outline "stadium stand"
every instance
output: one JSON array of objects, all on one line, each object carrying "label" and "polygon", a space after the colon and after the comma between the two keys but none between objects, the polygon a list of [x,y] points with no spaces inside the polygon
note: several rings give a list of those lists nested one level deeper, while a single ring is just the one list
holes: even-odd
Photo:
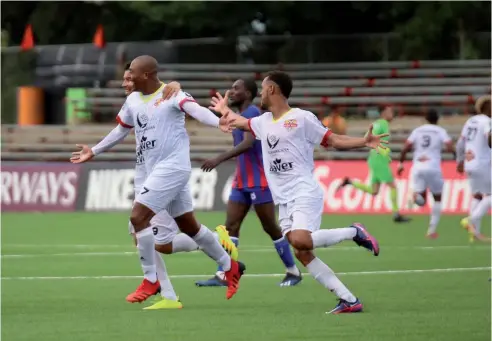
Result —
[{"label": "stadium stand", "polygon": [[[208,103],[211,94],[217,91],[223,92],[228,89],[233,81],[238,78],[253,77],[258,81],[258,85],[269,70],[280,69],[287,70],[294,80],[294,90],[289,103],[295,106],[301,106],[318,113],[328,105],[343,105],[347,115],[364,115],[367,109],[382,103],[392,104],[397,107],[401,115],[420,115],[425,110],[431,107],[444,114],[461,113],[469,113],[476,96],[490,92],[490,60],[459,60],[453,61],[370,62],[358,63],[305,64],[268,65],[194,64],[161,64],[160,78],[167,81],[179,79],[184,89],[194,96],[200,104],[204,105]],[[94,113],[112,116],[124,100],[123,92],[120,88],[121,80],[108,81],[107,88],[92,88],[87,91],[87,100]]]},{"label": "stadium stand", "polygon": [[[425,61],[313,64],[264,65],[228,64],[162,64],[159,75],[163,81],[178,80],[184,89],[194,96],[201,105],[208,105],[211,94],[228,89],[233,81],[240,77],[254,77],[259,83],[269,70],[280,69],[287,70],[294,80],[294,90],[290,100],[291,106],[298,106],[315,112],[320,119],[330,106],[344,106],[344,116],[348,116],[348,133],[358,135],[364,134],[370,120],[353,120],[350,116],[367,117],[370,110],[381,104],[393,104],[399,116],[392,125],[392,149],[395,153],[400,151],[403,142],[410,130],[423,122],[419,117],[431,108],[437,109],[443,116],[442,122],[452,136],[456,138],[468,114],[473,111],[473,103],[477,97],[490,92],[491,60],[461,60],[455,61]],[[103,88],[88,88],[86,101],[93,117],[112,124],[89,124],[78,126],[42,126],[30,127],[2,126],[2,160],[67,160],[76,143],[94,145],[110,130],[117,112],[124,101],[124,95],[120,80],[112,80]],[[231,146],[232,138],[188,119],[188,128],[191,139],[192,158],[196,160],[214,156]],[[100,156],[97,160],[134,160],[135,143],[133,138],[127,138],[125,143],[116,147],[109,153]],[[368,154],[364,151],[338,152],[319,150],[315,153],[318,159],[363,158]]]},{"label": "stadium stand", "polygon": [[[2,125],[2,160],[40,160],[67,161],[76,144],[84,144],[93,145],[98,142],[112,129],[111,125],[54,126],[29,126],[23,127],[12,125]],[[228,134],[217,133],[216,129],[204,126],[197,122],[189,121],[187,126],[190,137],[191,151],[191,159],[196,160],[202,160],[212,157],[230,148],[232,144],[232,136]],[[403,117],[395,120],[391,125],[392,133],[392,141],[390,147],[396,156],[400,151],[411,129],[423,123],[422,119],[414,117]],[[110,151],[97,157],[96,160],[135,161],[135,141],[133,135],[126,138],[123,143],[115,147]],[[337,151],[318,148],[315,153],[316,159],[363,159],[367,157],[367,151],[363,150],[351,151]],[[463,116],[452,116],[454,117],[443,118],[441,123],[447,128],[450,135],[456,140],[467,117]],[[362,120],[350,121],[348,134],[356,136],[364,135],[371,121],[366,119]],[[452,155],[446,155],[445,159],[450,159]]]}]

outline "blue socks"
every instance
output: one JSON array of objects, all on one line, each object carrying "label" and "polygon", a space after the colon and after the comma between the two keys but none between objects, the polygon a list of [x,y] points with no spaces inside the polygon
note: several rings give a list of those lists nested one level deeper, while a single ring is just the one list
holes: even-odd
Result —
[{"label": "blue socks", "polygon": [[[273,242],[276,250],[286,269],[294,274],[298,274],[298,272],[293,255],[290,248],[289,242],[283,237]],[[237,247],[239,243],[239,239],[235,237],[231,237],[231,239]],[[218,267],[218,271],[223,271],[222,267]]]},{"label": "blue socks", "polygon": [[285,266],[286,270],[291,268],[296,267],[295,263],[290,247],[289,242],[283,237],[275,241],[274,240],[274,245],[280,258]]}]

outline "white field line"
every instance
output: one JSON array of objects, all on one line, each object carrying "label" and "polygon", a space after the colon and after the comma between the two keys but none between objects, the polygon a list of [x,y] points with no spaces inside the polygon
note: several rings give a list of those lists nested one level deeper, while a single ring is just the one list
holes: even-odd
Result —
[{"label": "white field line", "polygon": [[[10,254],[5,254],[0,256],[1,259],[20,259],[27,258],[50,257],[81,257],[86,256],[90,257],[97,256],[128,256],[135,255],[137,251],[120,251],[118,252],[76,252],[54,253]],[[412,250],[435,251],[458,250],[491,250],[490,246],[486,245],[475,245],[471,246],[463,245],[461,246],[392,246],[382,247],[383,251],[386,250]],[[316,250],[316,252],[352,251],[365,251],[365,249],[354,246],[349,247],[343,247],[321,248]],[[240,253],[275,253],[276,251],[272,246],[256,249],[242,248]],[[191,252],[184,252],[179,254],[194,254],[201,253],[198,251]]]},{"label": "white field line", "polygon": [[[448,268],[426,269],[393,270],[370,271],[354,272],[345,272],[337,273],[337,275],[347,276],[354,275],[383,275],[406,274],[431,273],[469,272],[476,271],[490,271],[491,267],[473,267],[469,268]],[[80,280],[93,279],[97,280],[118,279],[141,279],[143,276],[135,276],[128,275],[124,276],[64,276],[56,277],[58,276],[35,277],[1,277],[2,280]],[[285,272],[281,274],[245,274],[244,277],[253,278],[262,278],[281,277],[285,276]],[[171,275],[168,277],[175,279],[204,278],[210,277],[210,274],[206,275],[201,275],[197,274],[195,275]],[[303,273],[303,275],[308,276],[308,273]]]}]

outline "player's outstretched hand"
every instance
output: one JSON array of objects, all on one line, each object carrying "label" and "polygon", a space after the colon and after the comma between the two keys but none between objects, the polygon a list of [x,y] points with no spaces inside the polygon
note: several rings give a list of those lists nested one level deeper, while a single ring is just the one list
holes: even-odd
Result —
[{"label": "player's outstretched hand", "polygon": [[206,172],[209,172],[214,169],[220,164],[220,160],[213,158],[214,159],[209,159],[204,162],[201,167],[202,170]]},{"label": "player's outstretched hand", "polygon": [[233,125],[232,124],[233,119],[231,118],[231,114],[228,112],[226,112],[219,120],[219,127],[221,131],[227,133],[231,133],[234,129]]},{"label": "player's outstretched hand", "polygon": [[209,107],[209,109],[214,111],[217,112],[223,116],[229,112],[230,112],[230,108],[228,106],[229,91],[226,91],[224,98],[219,92],[216,92],[216,94],[211,100],[211,104]]},{"label": "player's outstretched hand", "polygon": [[164,88],[162,92],[162,98],[163,100],[167,100],[177,95],[181,89],[180,83],[175,81],[168,83]]},{"label": "player's outstretched hand", "polygon": [[85,145],[81,145],[77,144],[76,147],[80,149],[80,151],[74,152],[73,151],[72,156],[70,159],[71,163],[82,163],[86,162],[90,160],[94,157],[92,150],[89,146]]},{"label": "player's outstretched hand", "polygon": [[373,125],[371,124],[369,128],[369,130],[365,137],[365,145],[370,148],[378,150],[380,148],[385,148],[389,141],[385,141],[381,139],[390,135],[387,133],[379,135],[373,135],[372,133],[373,129]]}]

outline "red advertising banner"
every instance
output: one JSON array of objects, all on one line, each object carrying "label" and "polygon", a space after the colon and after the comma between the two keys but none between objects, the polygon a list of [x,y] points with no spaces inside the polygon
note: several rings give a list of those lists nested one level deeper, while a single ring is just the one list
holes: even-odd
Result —
[{"label": "red advertising banner", "polygon": [[76,202],[80,167],[69,163],[45,163],[7,164],[3,163],[1,169],[1,208],[2,212],[15,211],[74,211]]},{"label": "red advertising banner", "polygon": [[[345,177],[358,180],[365,183],[369,182],[369,172],[366,161],[316,161],[314,173],[325,193],[325,213],[391,213],[391,205],[389,188],[383,185],[378,195],[374,196],[363,192],[351,186],[346,186],[338,192],[335,191]],[[446,161],[441,164],[445,182],[442,197],[442,203],[443,213],[452,214],[468,214],[471,198],[471,193],[466,176],[456,173],[456,162]],[[395,176],[395,181],[398,189],[399,205],[402,209],[402,213],[417,214],[429,214],[433,200],[432,196],[428,194],[426,206],[422,207],[413,206],[409,208],[408,199],[412,195],[411,182],[409,178],[411,162],[405,163],[405,170],[401,177],[396,176],[397,162],[393,162],[392,166]]]}]

